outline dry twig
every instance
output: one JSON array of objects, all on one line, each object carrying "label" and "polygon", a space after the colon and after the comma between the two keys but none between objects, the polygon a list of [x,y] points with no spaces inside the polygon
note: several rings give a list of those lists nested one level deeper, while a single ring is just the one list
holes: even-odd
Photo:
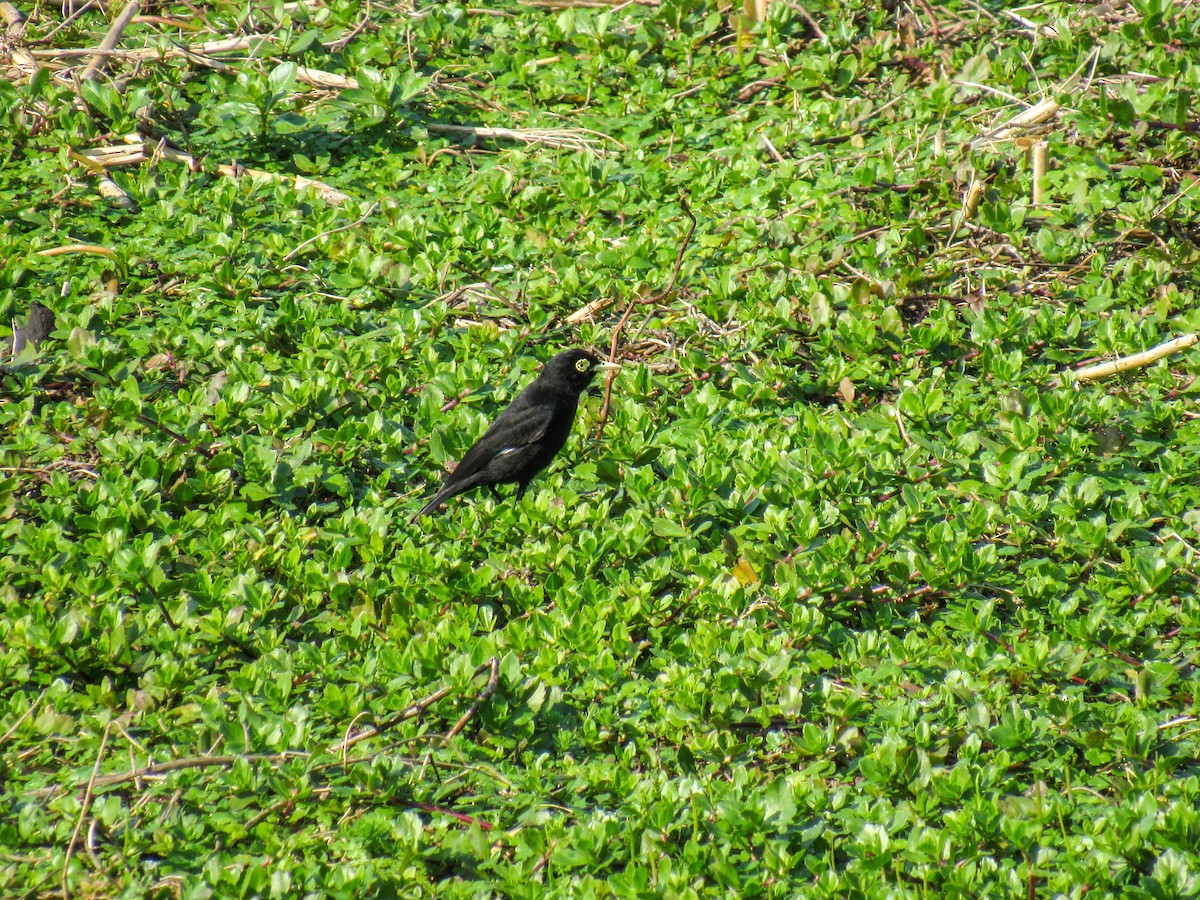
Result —
[{"label": "dry twig", "polygon": [[376,726],[371,727],[358,734],[350,736],[348,727],[346,737],[339,743],[328,748],[331,753],[340,753],[344,755],[349,748],[362,741],[378,735],[383,731],[401,722],[419,715],[435,703],[452,693],[452,687],[447,686],[440,689],[427,697],[412,704],[399,713]]},{"label": "dry twig", "polygon": [[115,253],[109,248],[97,245],[72,244],[52,248],[48,248],[37,251],[37,256],[55,256],[81,253],[85,254],[102,255],[111,258],[115,258]]},{"label": "dry twig", "polygon": [[[1096,380],[1124,372],[1146,367],[1162,358],[1172,355],[1196,344],[1200,339],[1200,333],[1194,332],[1165,342],[1145,351],[1125,357],[1077,370],[1072,374],[1075,381]],[[1055,378],[1050,384],[1055,387],[1060,386],[1065,379],[1061,376]]]},{"label": "dry twig", "polygon": [[151,61],[174,57],[184,59],[194,63],[220,69],[229,68],[225,64],[207,58],[215,54],[245,51],[257,52],[263,43],[273,43],[278,39],[271,35],[257,34],[233,38],[226,38],[195,45],[180,45],[168,47],[150,46],[130,50],[78,48],[61,48],[33,50],[30,55],[35,59],[66,59],[92,56],[133,61]]},{"label": "dry twig", "polygon": [[298,81],[319,89],[330,90],[339,90],[356,89],[359,85],[358,81],[353,77],[298,65],[296,77]]},{"label": "dry twig", "polygon": [[[284,751],[273,754],[250,754],[217,756],[209,755],[182,758],[148,765],[139,769],[102,775],[95,775],[86,782],[75,783],[72,788],[98,789],[133,783],[164,775],[173,771],[198,768],[230,768],[239,761],[252,762],[265,760],[283,762],[288,759],[307,758],[309,754],[296,751]],[[58,785],[31,791],[29,796],[38,799],[53,798],[63,791]]]},{"label": "dry twig", "polygon": [[1046,98],[1017,114],[1007,121],[974,139],[969,145],[972,150],[987,142],[1004,140],[1036,126],[1043,124],[1055,118],[1060,108],[1060,104],[1052,98]]},{"label": "dry twig", "polygon": [[125,31],[140,8],[139,0],[131,0],[121,12],[100,44],[91,60],[79,78],[82,83],[96,78],[102,73],[108,62],[108,54],[115,49],[120,42]]},{"label": "dry twig", "polygon": [[[651,7],[656,7],[660,5],[660,0],[522,0],[523,5],[537,8],[556,9],[576,8],[617,9],[631,5],[637,5]],[[482,10],[471,10],[475,12],[482,12]]]},{"label": "dry twig", "polygon": [[443,747],[462,730],[483,704],[492,697],[498,685],[499,665],[498,657],[492,657],[486,665],[490,670],[488,682],[472,704],[464,714],[447,733],[442,741]]},{"label": "dry twig", "polygon": [[[668,283],[661,291],[646,298],[633,298],[613,331],[610,347],[609,361],[615,363],[621,333],[635,306],[655,304],[668,296],[673,291],[681,269],[685,254],[697,226],[697,220],[690,208],[686,194],[680,196],[681,208],[691,221],[691,225],[680,246],[672,273]],[[603,403],[600,411],[596,437],[597,441],[602,439],[611,402],[612,385],[617,371],[613,369],[607,373]]]},{"label": "dry twig", "polygon": [[79,17],[83,14],[93,9],[95,5],[93,0],[88,0],[71,10],[69,15],[66,15],[62,22],[43,35],[30,43],[43,44],[52,41],[55,36],[74,22]]},{"label": "dry twig", "polygon": [[[18,731],[23,723],[33,716],[45,697],[48,689],[43,689],[38,696],[30,706],[10,727],[0,739],[0,745],[4,744],[11,737]],[[0,469],[0,471],[8,471],[6,470]]]},{"label": "dry twig", "polygon": [[25,15],[10,2],[0,2],[0,17],[5,23],[7,27],[7,31],[10,37],[19,37],[23,36],[25,25]]},{"label": "dry twig", "polygon": [[68,878],[71,860],[75,850],[83,824],[89,812],[107,744],[113,725],[111,720],[105,728],[91,775],[87,783],[78,818],[70,841],[65,854],[61,882],[63,900],[69,900],[70,892]]},{"label": "dry twig", "polygon": [[624,146],[608,135],[588,129],[508,129],[431,123],[426,126],[429,132],[465,135],[477,140],[508,140],[527,144],[578,150],[598,150],[608,141],[623,150]]},{"label": "dry twig", "polygon": [[608,307],[613,302],[611,297],[601,297],[594,300],[567,316],[565,319],[566,324],[575,325],[590,318],[596,313]]},{"label": "dry twig", "polygon": [[[170,146],[164,141],[154,145],[147,145],[141,135],[134,133],[122,137],[129,147],[108,146],[80,152],[72,151],[71,156],[94,171],[110,166],[144,162],[154,157],[186,165],[193,171],[199,171],[202,167],[196,157]],[[236,177],[248,176],[291,183],[297,189],[310,187],[319,193],[326,202],[336,205],[352,198],[321,181],[302,176],[281,174],[246,168],[236,164],[223,164],[216,167],[216,171],[223,176]],[[60,248],[57,252],[67,252]]]},{"label": "dry twig", "polygon": [[[351,746],[375,736],[401,722],[422,714],[432,705],[449,695],[454,689],[450,686],[446,686],[423,699],[411,704],[403,710],[381,723],[355,735],[349,735],[349,727],[343,740],[329,748],[329,752],[344,755]],[[481,704],[491,697],[495,690],[498,677],[498,658],[493,658],[475,669],[474,677],[486,671],[490,671],[489,682],[469,710],[450,731],[443,740],[443,744],[458,733],[475,713]]]},{"label": "dry twig", "polygon": [[282,262],[287,262],[307,246],[323,238],[339,232],[355,228],[371,216],[379,205],[375,201],[359,218],[352,222],[342,226],[322,232],[300,243],[290,251],[282,258]]}]

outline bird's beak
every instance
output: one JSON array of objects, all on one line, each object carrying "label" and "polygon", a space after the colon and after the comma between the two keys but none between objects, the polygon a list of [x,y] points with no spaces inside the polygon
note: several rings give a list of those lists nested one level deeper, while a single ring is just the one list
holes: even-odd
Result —
[{"label": "bird's beak", "polygon": [[596,368],[600,370],[617,372],[622,369],[622,365],[617,363],[605,362],[603,361],[597,364]]}]

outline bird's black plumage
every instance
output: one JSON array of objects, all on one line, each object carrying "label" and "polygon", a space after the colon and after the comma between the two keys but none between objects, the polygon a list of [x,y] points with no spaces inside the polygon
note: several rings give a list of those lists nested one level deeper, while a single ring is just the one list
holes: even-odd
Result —
[{"label": "bird's black plumage", "polygon": [[26,346],[30,345],[37,348],[55,328],[55,316],[52,310],[37,301],[33,301],[26,324],[19,327],[14,324],[11,343],[6,342],[0,350],[0,357],[17,357]]},{"label": "bird's black plumage", "polygon": [[482,437],[470,448],[439,490],[416,516],[432,513],[448,499],[478,486],[493,488],[496,484],[513,483],[518,484],[517,499],[521,498],[534,476],[549,464],[565,443],[575,418],[580,394],[588,387],[597,373],[609,365],[590,352],[574,349],[561,352],[550,360],[536,379],[519,393],[497,417]]}]

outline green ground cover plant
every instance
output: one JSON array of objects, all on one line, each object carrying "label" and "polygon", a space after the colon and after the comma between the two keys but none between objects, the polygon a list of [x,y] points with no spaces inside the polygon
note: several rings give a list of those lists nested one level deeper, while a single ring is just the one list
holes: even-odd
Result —
[{"label": "green ground cover plant", "polygon": [[[764,21],[705,0],[629,4],[222,3],[6,8],[0,87],[0,322],[21,322],[35,299],[58,316],[51,339],[4,362],[0,384],[0,895],[19,897],[1200,897],[1200,614],[1195,566],[1200,533],[1200,420],[1195,347],[1101,380],[1078,370],[1198,332],[1200,5],[1164,2],[773,2]],[[489,421],[556,351],[575,345],[622,360],[600,439],[602,397],[587,397],[567,448],[519,503],[478,492],[415,524],[410,518]]]}]

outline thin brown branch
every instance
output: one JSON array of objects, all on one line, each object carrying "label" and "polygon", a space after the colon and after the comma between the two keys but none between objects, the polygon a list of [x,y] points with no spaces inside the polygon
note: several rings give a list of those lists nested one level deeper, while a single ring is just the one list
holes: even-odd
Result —
[{"label": "thin brown branch", "polygon": [[348,734],[341,742],[329,748],[330,753],[340,753],[344,754],[347,749],[362,741],[378,735],[389,728],[401,722],[419,715],[435,703],[452,693],[452,686],[446,686],[423,699],[412,704],[394,716],[375,726],[371,727],[360,733],[352,736]]},{"label": "thin brown branch", "polygon": [[[48,32],[30,43],[35,44],[42,44],[50,42],[58,33],[70,25],[83,14],[95,8],[95,3],[89,0],[88,1],[76,7],[56,26]],[[35,56],[38,51],[34,51]]]},{"label": "thin brown branch", "polygon": [[[97,789],[111,787],[160,776],[179,770],[214,767],[227,768],[239,761],[253,761],[272,760],[280,762],[293,758],[305,758],[310,754],[294,751],[284,751],[276,754],[250,754],[217,756],[209,755],[183,758],[150,764],[139,769],[96,776],[85,782],[79,782],[71,786],[72,789],[83,788]],[[60,785],[31,791],[30,796],[37,799],[57,796],[64,790]]]},{"label": "thin brown branch", "polygon": [[162,424],[148,414],[140,413],[137,418],[142,422],[158,430],[189,450],[197,452],[211,460],[215,457],[216,451],[199,441],[193,442],[179,433]]},{"label": "thin brown branch", "polygon": [[449,743],[467,724],[483,704],[493,696],[497,687],[499,672],[499,662],[498,657],[492,657],[486,665],[490,668],[488,682],[472,704],[464,714],[447,733],[442,741],[443,746]]},{"label": "thin brown branch", "polygon": [[1112,647],[1102,641],[1093,639],[1095,644],[1116,658],[1133,666],[1141,667],[1145,665],[1143,660]]},{"label": "thin brown branch", "polygon": [[[613,331],[610,347],[609,362],[616,363],[618,346],[622,331],[629,319],[635,306],[656,304],[671,294],[675,287],[684,260],[685,254],[697,226],[697,220],[687,201],[687,195],[683,194],[680,198],[681,208],[690,220],[691,224],[679,248],[671,276],[666,286],[657,293],[645,298],[635,298],[631,300]],[[596,439],[602,439],[611,403],[612,386],[617,369],[610,369],[607,374],[603,402],[599,416]]]},{"label": "thin brown branch", "polygon": [[320,233],[300,243],[290,251],[282,258],[282,262],[287,262],[308,245],[336,233],[354,228],[361,224],[373,214],[378,207],[378,203],[374,202],[360,217],[353,222]]},{"label": "thin brown branch", "polygon": [[818,40],[823,41],[827,39],[827,35],[820,27],[816,19],[804,8],[802,4],[788,0],[783,0],[784,4],[798,13],[805,20],[812,32],[812,37]]},{"label": "thin brown branch", "polygon": [[[260,824],[268,818],[285,809],[291,804],[295,804],[295,796],[291,795],[270,806],[266,807],[247,821],[243,827],[245,833],[251,832],[256,826]],[[317,789],[318,794],[321,789]]]},{"label": "thin brown branch", "polygon": [[553,853],[557,846],[557,842],[552,840],[548,848],[531,871],[530,875],[537,875],[549,862]]},{"label": "thin brown branch", "polygon": [[358,22],[350,31],[331,43],[325,45],[327,51],[335,53],[345,49],[367,26],[370,22],[371,13],[372,11],[371,0],[367,0],[362,18]]},{"label": "thin brown branch", "polygon": [[466,825],[477,825],[484,831],[494,830],[494,826],[491,822],[451,810],[447,808],[419,802],[412,802],[412,806],[425,812],[444,814]]},{"label": "thin brown branch", "polygon": [[[339,743],[329,748],[329,752],[344,754],[349,747],[375,736],[403,721],[413,718],[423,713],[434,704],[449,695],[453,690],[452,686],[446,686],[407,707],[392,717],[356,735],[350,735],[348,727],[346,737]],[[458,733],[464,727],[480,706],[494,694],[498,680],[498,658],[493,657],[490,661],[481,665],[474,671],[474,678],[486,671],[490,671],[488,683],[467,712],[447,734],[443,740],[443,744]]]}]

